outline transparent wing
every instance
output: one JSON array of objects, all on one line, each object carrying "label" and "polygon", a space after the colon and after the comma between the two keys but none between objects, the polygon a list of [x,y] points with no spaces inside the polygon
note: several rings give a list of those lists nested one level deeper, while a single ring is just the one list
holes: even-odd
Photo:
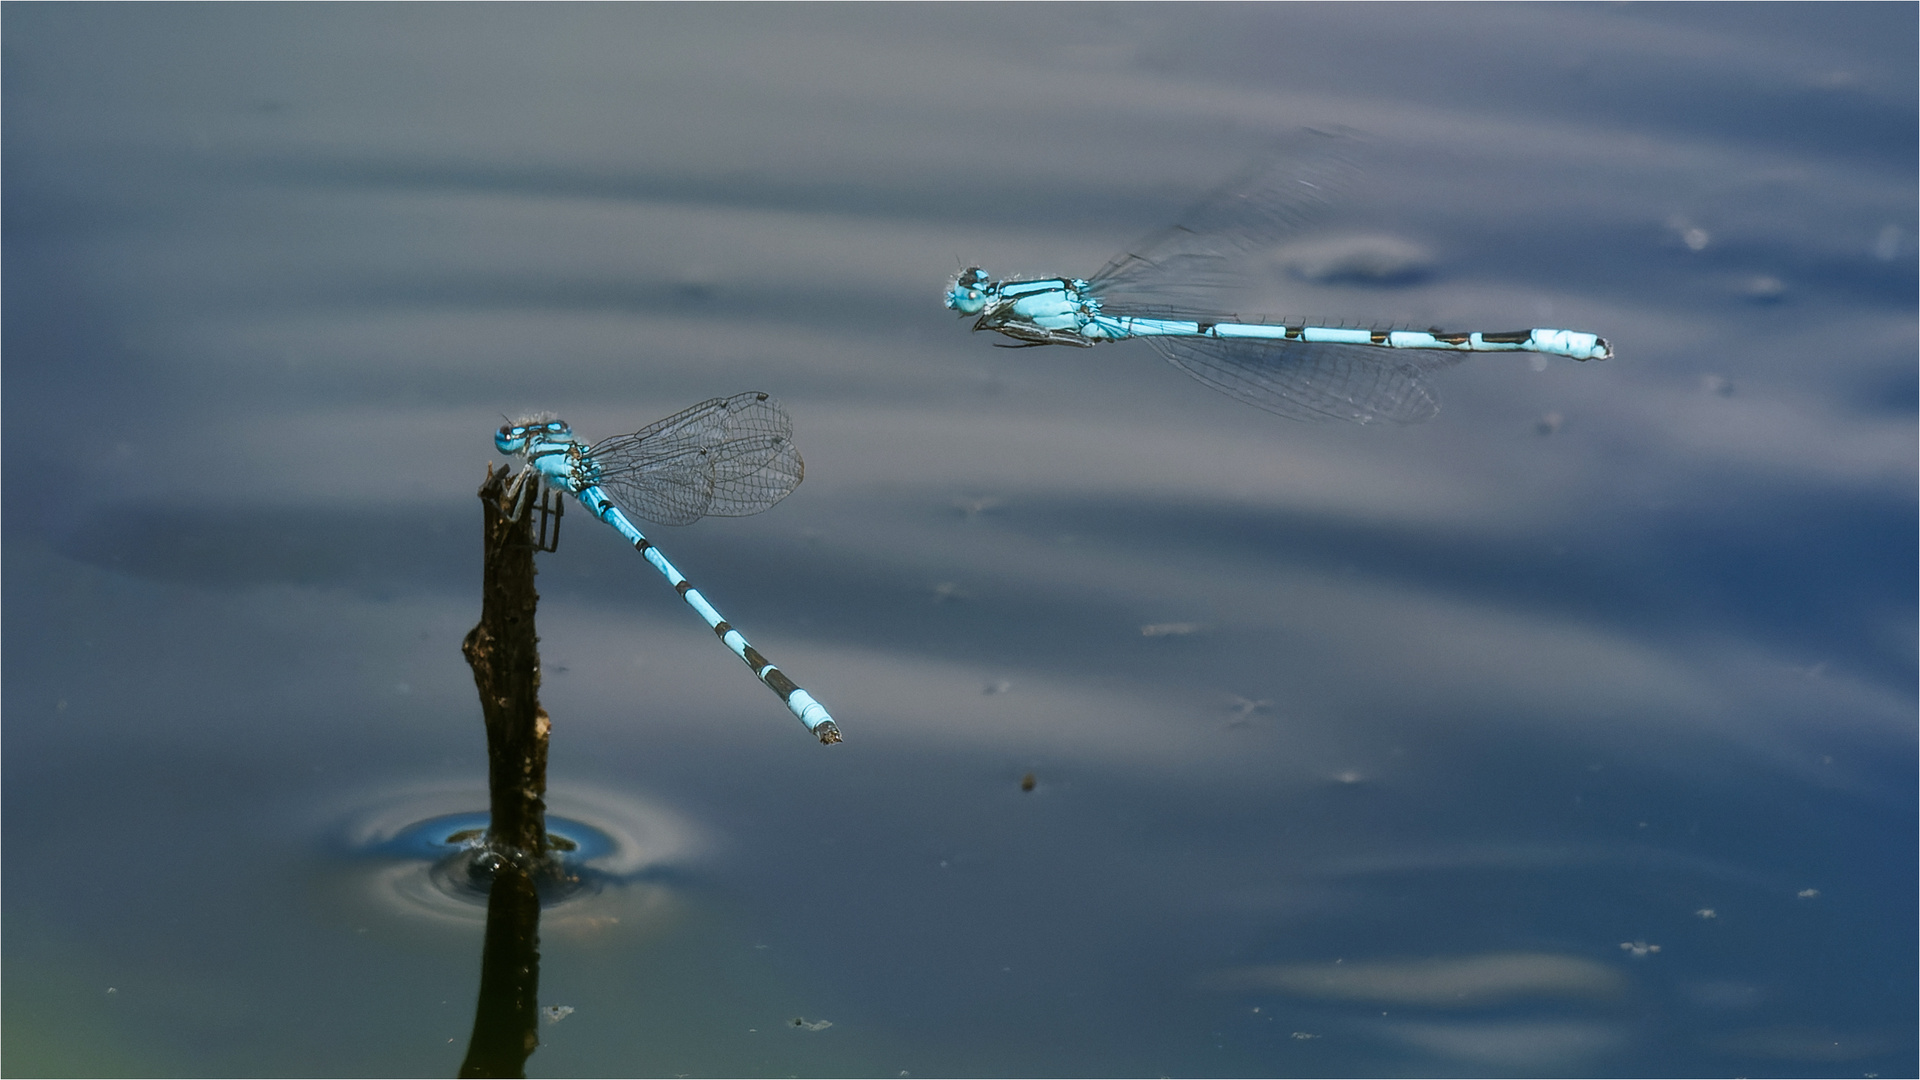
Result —
[{"label": "transparent wing", "polygon": [[646,521],[666,525],[685,525],[706,516],[713,501],[713,480],[706,463],[706,453],[698,449],[686,449],[676,453],[652,456],[645,462],[617,471],[603,470],[601,482],[623,509]]},{"label": "transparent wing", "polygon": [[778,402],[765,393],[749,392],[702,402],[633,433],[612,437],[593,445],[587,452],[601,468],[601,482],[625,508],[647,521],[672,525],[687,524],[706,516],[746,516],[768,509],[789,494],[803,479],[804,464],[791,439],[791,421]]},{"label": "transparent wing", "polygon": [[1174,226],[1136,242],[1089,279],[1092,293],[1101,298],[1108,313],[1152,314],[1172,308],[1195,310],[1235,283],[1231,265],[1237,256],[1272,246],[1308,227],[1354,188],[1362,172],[1360,161],[1367,143],[1354,134],[1308,131],[1297,141],[1264,157],[1261,162],[1187,211]]},{"label": "transparent wing", "polygon": [[1234,341],[1205,338],[1154,337],[1146,339],[1168,360],[1205,384],[1248,404],[1294,419],[1317,421],[1334,419],[1365,423],[1383,419],[1399,423],[1420,423],[1438,413],[1439,400],[1426,384],[1426,376],[1457,362],[1467,354],[1436,351],[1399,351],[1373,347],[1323,343]]},{"label": "transparent wing", "polygon": [[745,392],[727,397],[710,399],[691,406],[631,434],[611,437],[592,447],[596,453],[603,447],[610,448],[644,443],[655,446],[667,446],[679,444],[712,446],[724,441],[734,432],[791,435],[791,422],[779,404],[766,393]]}]

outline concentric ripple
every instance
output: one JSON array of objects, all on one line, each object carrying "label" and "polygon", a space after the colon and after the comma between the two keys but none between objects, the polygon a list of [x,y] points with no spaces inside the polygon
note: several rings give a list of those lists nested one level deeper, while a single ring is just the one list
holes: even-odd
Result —
[{"label": "concentric ripple", "polygon": [[[375,899],[413,912],[464,921],[484,918],[492,877],[502,858],[483,846],[488,820],[486,793],[475,787],[380,792],[359,802],[336,833],[343,855],[369,865]],[[551,861],[535,878],[543,908],[576,908],[591,898],[614,902],[612,908],[648,907],[665,898],[665,879],[699,847],[696,831],[679,814],[631,795],[571,787],[549,795],[547,822]]]}]

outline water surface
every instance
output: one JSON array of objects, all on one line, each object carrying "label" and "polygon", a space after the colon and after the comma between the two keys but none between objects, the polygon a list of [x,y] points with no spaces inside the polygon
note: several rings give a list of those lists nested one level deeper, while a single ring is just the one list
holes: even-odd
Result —
[{"label": "water surface", "polygon": [[[467,1043],[480,967],[481,909],[433,902],[376,842],[404,823],[483,809],[484,733],[459,641],[478,616],[480,485],[500,414],[552,409],[590,438],[632,429],[705,397],[763,389],[792,413],[808,479],[768,514],[658,531],[662,547],[764,651],[834,710],[848,742],[818,747],[615,536],[577,514],[539,577],[554,809],[626,844],[621,881],[542,916],[540,1003],[574,1010],[542,1025],[531,1075],[1911,1075],[1915,1070],[1915,25],[1913,7],[485,7],[7,6],[4,22],[5,436],[4,1070],[15,1074],[452,1075]],[[1380,159],[1310,255],[1274,253],[1247,301],[1275,314],[1493,330],[1538,324],[1604,333],[1617,358],[1588,364],[1481,355],[1444,376],[1440,416],[1416,428],[1296,424],[1232,402],[1166,366],[1147,348],[996,350],[938,304],[955,269],[1086,274],[1263,151],[1311,124],[1368,132]],[[1301,271],[1354,249],[1400,255],[1364,274]]]}]

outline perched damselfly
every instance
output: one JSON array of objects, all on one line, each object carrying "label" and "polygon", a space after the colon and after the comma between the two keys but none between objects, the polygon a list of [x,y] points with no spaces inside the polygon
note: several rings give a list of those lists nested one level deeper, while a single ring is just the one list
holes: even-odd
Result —
[{"label": "perched damselfly", "polygon": [[791,440],[791,421],[777,402],[765,393],[749,392],[702,402],[630,434],[615,436],[590,445],[577,438],[563,420],[541,417],[503,425],[494,438],[500,453],[522,458],[551,487],[574,494],[587,509],[630,541],[754,673],[823,744],[842,741],[829,711],[748,643],[628,518],[614,497],[643,520],[670,525],[687,524],[707,516],[746,516],[772,507],[801,483],[805,467]]}]

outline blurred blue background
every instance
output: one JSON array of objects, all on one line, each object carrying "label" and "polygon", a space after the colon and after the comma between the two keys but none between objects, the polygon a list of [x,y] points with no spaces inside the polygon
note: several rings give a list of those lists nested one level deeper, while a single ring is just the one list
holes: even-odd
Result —
[{"label": "blurred blue background", "polygon": [[[480,912],[421,895],[413,869],[366,853],[405,822],[484,807],[484,731],[458,641],[479,615],[479,486],[501,414],[552,409],[589,439],[633,429],[705,397],[763,389],[793,414],[808,480],[767,514],[657,531],[662,547],[764,651],[835,711],[848,742],[818,747],[613,533],[576,514],[540,574],[553,808],[621,837],[628,883],[545,913],[541,1001],[575,1010],[543,1028],[532,1075],[1913,1075],[1916,1059],[1916,9],[1912,6],[9,6],[4,25],[4,1071],[22,1074],[452,1075],[466,1046],[479,967]],[[938,301],[955,269],[1084,274],[1303,126],[1364,130],[1378,161],[1311,252],[1393,254],[1384,271],[1313,274],[1276,252],[1259,311],[1475,330],[1550,325],[1605,334],[1617,358],[1585,364],[1483,355],[1442,376],[1440,416],[1415,428],[1297,424],[1232,402],[1131,343],[1089,350],[992,348]]]}]

